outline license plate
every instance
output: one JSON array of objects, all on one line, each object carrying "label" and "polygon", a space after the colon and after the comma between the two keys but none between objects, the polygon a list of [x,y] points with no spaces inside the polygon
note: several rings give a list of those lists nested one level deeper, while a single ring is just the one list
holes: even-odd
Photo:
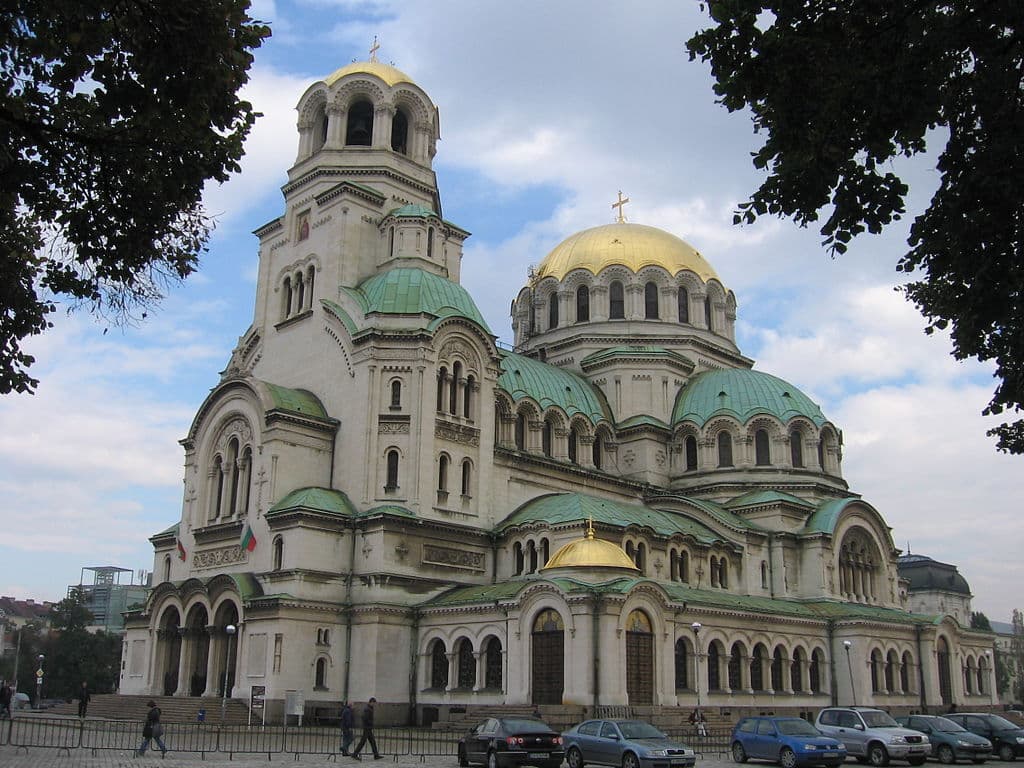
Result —
[{"label": "license plate", "polygon": [[532,752],[528,754],[528,759],[545,759],[549,757],[549,753],[539,752]]}]

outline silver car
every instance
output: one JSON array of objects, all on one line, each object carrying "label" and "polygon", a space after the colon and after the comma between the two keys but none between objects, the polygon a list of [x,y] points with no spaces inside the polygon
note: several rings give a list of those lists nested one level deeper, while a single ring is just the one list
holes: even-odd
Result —
[{"label": "silver car", "polygon": [[928,737],[919,732],[902,727],[884,710],[860,707],[830,707],[819,711],[815,725],[823,734],[840,740],[845,744],[848,754],[870,763],[874,766],[886,766],[891,759],[904,760],[913,766],[921,765],[926,761],[931,749]]},{"label": "silver car", "polygon": [[569,768],[582,768],[587,764],[597,764],[617,766],[624,768],[689,768],[695,764],[695,753],[688,745],[673,740],[649,723],[637,720],[608,720],[600,719],[585,721],[563,733],[562,737]]}]

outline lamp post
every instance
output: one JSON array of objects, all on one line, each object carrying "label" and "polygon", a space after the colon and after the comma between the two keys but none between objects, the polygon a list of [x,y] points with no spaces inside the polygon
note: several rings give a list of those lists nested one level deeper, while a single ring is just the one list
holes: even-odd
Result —
[{"label": "lamp post", "polygon": [[995,673],[995,668],[993,652],[991,649],[987,649],[985,653],[988,660],[989,674],[989,679],[987,683],[990,688],[990,704],[993,710],[995,707],[995,682],[996,678]]},{"label": "lamp post", "polygon": [[36,709],[40,709],[41,705],[41,695],[44,671],[43,666],[45,657],[42,653],[37,656],[38,662],[38,667],[36,673],[37,684],[36,697]]},{"label": "lamp post", "polygon": [[696,694],[696,705],[699,710],[700,707],[700,682],[699,663],[701,652],[699,641],[699,635],[702,625],[698,622],[692,622],[691,627],[694,633],[695,663],[695,675],[694,686]]},{"label": "lamp post", "polygon": [[229,673],[231,669],[232,659],[232,640],[237,630],[234,624],[230,624],[225,627],[225,631],[227,636],[227,657],[224,675],[222,701],[221,724],[223,727],[225,719],[229,685]]},{"label": "lamp post", "polygon": [[843,645],[845,649],[848,665],[848,669],[850,680],[852,705],[856,707],[856,697],[855,684],[852,669],[852,664],[850,656],[850,649],[853,643],[849,640],[844,640]]}]

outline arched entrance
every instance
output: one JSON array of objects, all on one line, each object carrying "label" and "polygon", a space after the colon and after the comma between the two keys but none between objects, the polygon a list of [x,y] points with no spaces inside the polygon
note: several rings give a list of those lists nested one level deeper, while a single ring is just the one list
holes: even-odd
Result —
[{"label": "arched entrance", "polygon": [[649,617],[642,610],[634,610],[629,615],[626,626],[626,678],[628,703],[632,705],[653,704],[653,691],[654,671],[653,664],[654,650],[653,633]]},{"label": "arched entrance", "polygon": [[950,662],[950,652],[948,642],[944,637],[940,637],[937,644],[937,655],[936,655],[939,689],[941,700],[944,705],[952,704],[953,699],[952,694]]},{"label": "arched entrance", "polygon": [[564,625],[560,614],[553,609],[545,609],[535,618],[532,630],[532,704],[562,704],[564,677]]},{"label": "arched entrance", "polygon": [[195,605],[189,610],[185,628],[185,636],[187,644],[188,692],[190,696],[202,696],[206,691],[210,638],[208,626],[209,621],[206,607],[202,605]]},{"label": "arched entrance", "polygon": [[[233,603],[229,602],[220,606],[216,613],[215,626],[213,630],[214,635],[216,667],[217,696],[225,696],[225,685],[229,697],[234,686],[236,677],[235,672],[239,663],[238,654],[238,642],[240,630],[238,623],[239,616],[237,608]],[[227,630],[227,626],[233,626],[236,630],[231,634]]]},{"label": "arched entrance", "polygon": [[168,607],[161,618],[158,634],[158,641],[161,647],[160,657],[161,661],[159,682],[161,694],[169,696],[176,693],[178,686],[178,673],[181,655],[182,636],[179,630],[180,624],[180,615],[176,607]]}]

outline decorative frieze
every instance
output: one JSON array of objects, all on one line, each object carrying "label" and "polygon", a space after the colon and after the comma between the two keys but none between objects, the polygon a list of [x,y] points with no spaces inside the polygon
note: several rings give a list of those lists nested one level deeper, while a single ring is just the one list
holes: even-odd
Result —
[{"label": "decorative frieze", "polygon": [[193,567],[197,569],[207,569],[247,562],[248,560],[247,553],[238,545],[234,545],[216,549],[193,552]]},{"label": "decorative frieze", "polygon": [[485,568],[484,553],[424,544],[422,560],[424,564],[440,565],[462,569],[483,572]]},{"label": "decorative frieze", "polygon": [[476,428],[465,425],[456,424],[451,422],[438,420],[435,424],[435,437],[453,442],[461,443],[475,447],[479,446],[480,436],[480,430]]}]

